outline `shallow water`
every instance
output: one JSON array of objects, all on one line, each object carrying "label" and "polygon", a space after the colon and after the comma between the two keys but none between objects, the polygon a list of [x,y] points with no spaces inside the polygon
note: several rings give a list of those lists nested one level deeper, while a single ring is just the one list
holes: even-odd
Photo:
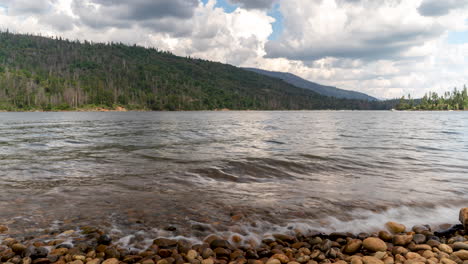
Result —
[{"label": "shallow water", "polygon": [[[74,226],[95,225],[121,237],[144,230],[147,235],[202,237],[211,232],[227,232],[253,236],[296,229],[303,231],[365,231],[381,227],[386,220],[395,220],[408,224],[429,224],[456,223],[459,208],[468,205],[468,112],[406,112],[301,111],[297,112],[168,112],[88,113],[0,113],[0,223],[6,223],[13,232],[34,234],[39,229],[66,229]],[[177,231],[163,231],[171,225]]]}]

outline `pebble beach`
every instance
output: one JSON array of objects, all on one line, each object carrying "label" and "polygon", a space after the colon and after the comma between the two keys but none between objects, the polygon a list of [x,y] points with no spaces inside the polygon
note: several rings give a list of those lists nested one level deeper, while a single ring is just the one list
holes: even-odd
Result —
[{"label": "pebble beach", "polygon": [[395,222],[383,223],[383,229],[377,232],[356,234],[348,233],[313,234],[305,235],[299,233],[295,235],[275,234],[264,238],[261,242],[245,241],[239,236],[224,237],[212,234],[199,243],[194,243],[184,239],[170,238],[155,238],[147,248],[140,250],[123,246],[115,242],[115,238],[96,228],[85,226],[75,230],[67,230],[57,234],[48,234],[36,237],[22,237],[18,234],[9,238],[9,226],[0,225],[0,262],[7,264],[137,264],[307,264],[438,264],[468,264],[468,208],[461,208],[459,218],[460,224],[453,225],[443,230],[433,230],[427,225],[417,225],[410,228]]}]

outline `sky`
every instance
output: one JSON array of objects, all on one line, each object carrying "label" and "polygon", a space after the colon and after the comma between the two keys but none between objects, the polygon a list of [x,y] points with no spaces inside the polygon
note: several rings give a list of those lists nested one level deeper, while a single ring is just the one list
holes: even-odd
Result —
[{"label": "sky", "polygon": [[395,98],[410,94],[414,97],[420,97],[430,91],[439,93],[468,84],[468,0],[131,0],[0,0],[0,29],[20,33],[29,33],[100,42],[120,42],[167,50],[181,56],[189,56],[227,63],[242,67],[253,67],[275,71],[290,72],[313,82],[366,93],[377,98]]}]

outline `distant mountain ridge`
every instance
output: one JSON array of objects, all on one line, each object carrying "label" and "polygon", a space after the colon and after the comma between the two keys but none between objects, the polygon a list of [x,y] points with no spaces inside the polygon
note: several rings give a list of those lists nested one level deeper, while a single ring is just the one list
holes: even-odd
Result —
[{"label": "distant mountain ridge", "polygon": [[341,89],[334,87],[321,85],[304,79],[300,77],[290,73],[284,72],[278,72],[270,71],[254,68],[244,68],[244,69],[264,75],[271,77],[277,78],[282,80],[297,87],[306,89],[311,90],[319,94],[327,96],[345,99],[353,99],[373,101],[377,101],[378,99],[363,93],[359,92]]}]

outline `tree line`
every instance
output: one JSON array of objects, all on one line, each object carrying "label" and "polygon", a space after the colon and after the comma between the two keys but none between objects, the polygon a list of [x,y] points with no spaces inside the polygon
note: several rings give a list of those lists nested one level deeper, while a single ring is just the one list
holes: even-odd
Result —
[{"label": "tree line", "polygon": [[399,103],[391,100],[382,102],[361,100],[340,99],[323,96],[309,90],[298,88],[280,80],[244,70],[234,66],[205,60],[176,56],[168,52],[156,49],[118,43],[94,43],[87,41],[74,41],[58,38],[49,38],[33,35],[9,33],[0,31],[0,110],[70,110],[82,108],[102,107],[109,108],[120,106],[130,109],[155,110],[209,110],[226,108],[231,109],[293,110],[298,109],[354,109],[358,110],[379,109],[389,109]]},{"label": "tree line", "polygon": [[450,92],[448,91],[441,95],[434,92],[430,92],[424,95],[424,97],[416,100],[411,98],[411,95],[405,96],[402,97],[396,107],[397,110],[468,110],[468,90],[465,84],[462,90],[455,88]]}]

